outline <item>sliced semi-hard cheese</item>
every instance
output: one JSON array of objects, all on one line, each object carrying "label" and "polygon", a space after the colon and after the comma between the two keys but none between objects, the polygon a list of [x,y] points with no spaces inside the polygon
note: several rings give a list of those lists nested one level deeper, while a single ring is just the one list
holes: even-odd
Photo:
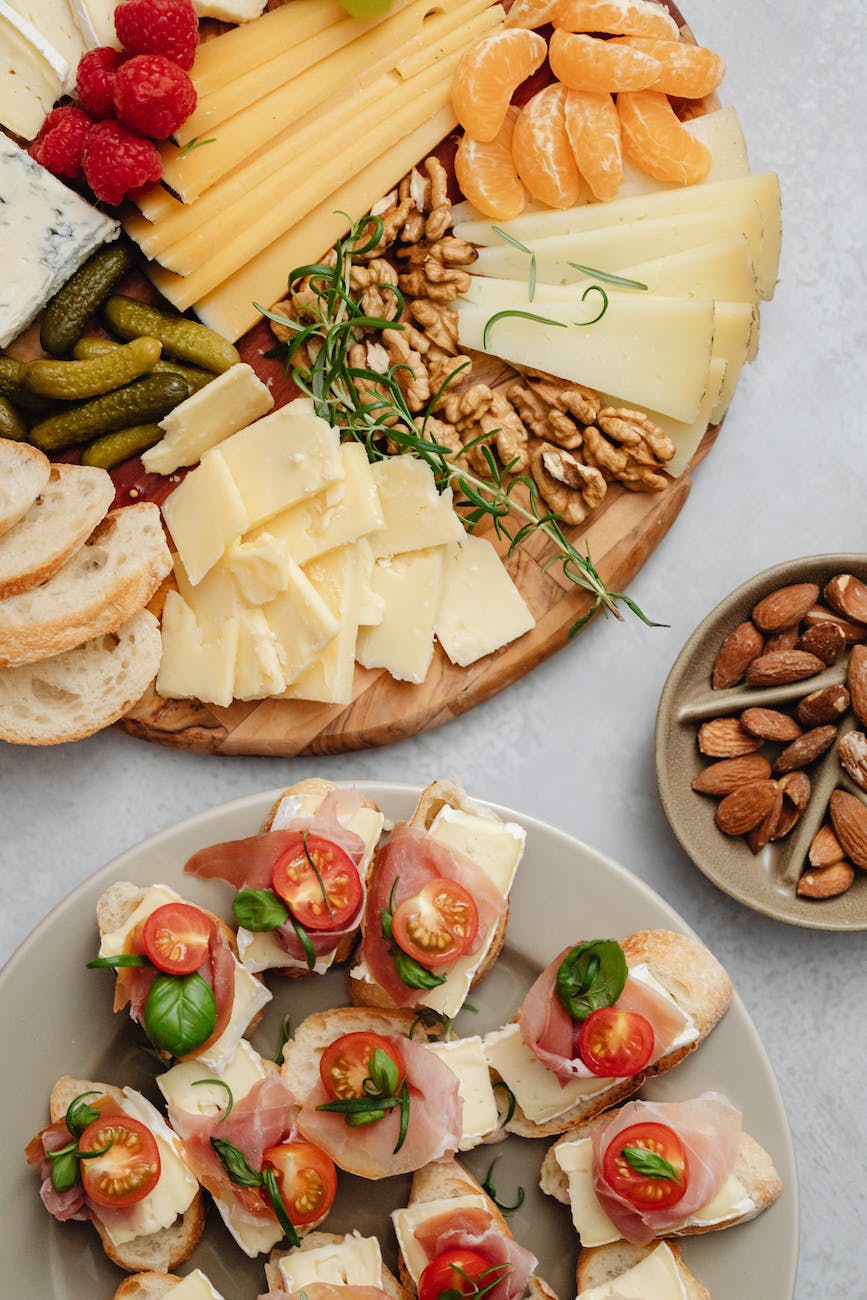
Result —
[{"label": "sliced semi-hard cheese", "polygon": [[462,1104],[462,1135],[459,1147],[461,1151],[471,1150],[497,1128],[499,1122],[496,1101],[481,1037],[473,1036],[467,1038],[427,1044],[428,1049],[442,1060],[457,1076]]},{"label": "sliced semi-hard cheese", "polygon": [[734,237],[619,269],[618,274],[647,285],[649,291],[675,297],[682,296],[754,303],[758,301],[758,286],[749,243],[744,235]]},{"label": "sliced semi-hard cheese", "polygon": [[359,632],[356,650],[357,660],[366,668],[384,668],[396,679],[420,683],[425,679],[433,654],[434,623],[441,595],[444,548],[437,546],[376,561],[371,578],[371,588],[384,602],[381,622],[373,627],[362,627]]},{"label": "sliced semi-hard cheese", "polygon": [[232,1058],[221,1071],[215,1072],[213,1077],[221,1082],[201,1081],[203,1077],[201,1063],[196,1060],[187,1060],[179,1062],[158,1076],[156,1082],[167,1104],[192,1115],[213,1117],[226,1111],[228,1094],[222,1084],[229,1086],[235,1103],[241,1101],[267,1074],[264,1060],[246,1039],[241,1039]]},{"label": "sliced semi-hard cheese", "polygon": [[288,586],[290,578],[291,557],[289,548],[267,530],[263,530],[248,538],[237,539],[230,547],[224,562],[225,567],[232,575],[244,600],[250,604],[259,605],[271,601]]},{"label": "sliced semi-hard cheese", "polygon": [[235,699],[248,700],[268,698],[280,694],[285,688],[286,683],[279,657],[276,637],[261,608],[255,607],[242,610],[238,616],[238,642],[233,693]]},{"label": "sliced semi-hard cheese", "polygon": [[87,47],[75,21],[68,0],[5,0],[8,5],[35,28],[40,34],[58,53],[67,66],[67,73],[63,88],[68,94],[74,88],[78,63]]},{"label": "sliced semi-hard cheese", "polygon": [[608,1300],[612,1297],[639,1296],[644,1300],[687,1300],[687,1293],[674,1256],[668,1244],[662,1241],[640,1262],[614,1278],[600,1285],[581,1292],[581,1300]]},{"label": "sliced semi-hard cheese", "polygon": [[382,1258],[377,1238],[363,1237],[356,1231],[341,1239],[312,1249],[295,1249],[280,1257],[278,1265],[282,1281],[287,1292],[295,1293],[311,1285],[322,1283],[334,1286],[355,1286],[382,1288]]},{"label": "sliced semi-hard cheese", "polygon": [[309,562],[304,573],[339,624],[337,633],[315,662],[285,688],[284,698],[314,700],[336,704],[348,704],[352,698],[355,652],[363,587],[361,572],[361,556],[355,547],[345,547]]},{"label": "sliced semi-hard cheese", "polygon": [[443,592],[435,624],[436,637],[453,663],[466,666],[502,647],[534,627],[534,618],[510,577],[492,544],[485,539],[467,533],[461,541],[448,546],[444,559]]},{"label": "sliced semi-hard cheese", "polygon": [[277,653],[286,683],[293,682],[313,663],[339,630],[339,622],[315,587],[296,564],[289,560],[289,579],[286,589],[272,601],[260,607],[276,639]]},{"label": "sliced semi-hard cheese", "polygon": [[213,449],[204,455],[198,467],[185,478],[163,504],[163,515],[175,546],[191,582],[196,585],[220,559],[231,542],[246,531],[249,521],[248,512],[240,491],[220,450]]},{"label": "sliced semi-hard cheese", "polygon": [[407,454],[381,460],[371,467],[384,517],[384,526],[369,539],[375,557],[392,556],[402,553],[462,540],[466,535],[462,522],[453,509],[452,491],[449,487],[439,494],[430,466],[418,457]]},{"label": "sliced semi-hard cheese", "polygon": [[236,618],[244,606],[233,576],[224,561],[214,566],[195,587],[190,581],[179,556],[175,555],[173,559],[174,574],[179,593],[193,612],[206,640],[218,639],[226,618]]},{"label": "sliced semi-hard cheese", "polygon": [[449,1213],[456,1213],[468,1209],[481,1209],[489,1212],[490,1208],[486,1198],[479,1194],[468,1194],[444,1199],[417,1203],[392,1211],[391,1217],[401,1256],[412,1279],[416,1285],[430,1258],[415,1238],[415,1230],[423,1223]]},{"label": "sliced semi-hard cheese", "polygon": [[717,401],[711,412],[711,422],[716,423],[723,418],[733,397],[743,366],[749,358],[758,326],[758,317],[750,304],[717,302],[715,306],[713,347],[712,356],[724,360],[726,364],[725,374]]},{"label": "sliced semi-hard cheese", "polygon": [[0,123],[17,136],[30,141],[36,136],[45,118],[61,94],[69,72],[69,65],[63,57],[34,26],[4,0],[0,0]]},{"label": "sliced semi-hard cheese", "polygon": [[195,698],[227,708],[233,697],[239,631],[238,618],[224,618],[218,635],[209,639],[191,609],[177,592],[169,590],[166,595],[162,616],[162,658],[156,685],[157,693],[167,699]]},{"label": "sliced semi-hard cheese", "polygon": [[159,423],[165,434],[162,440],[143,454],[142,461],[146,471],[166,475],[180,467],[198,463],[204,452],[272,410],[273,400],[270,392],[246,362],[231,367],[177,406]]}]

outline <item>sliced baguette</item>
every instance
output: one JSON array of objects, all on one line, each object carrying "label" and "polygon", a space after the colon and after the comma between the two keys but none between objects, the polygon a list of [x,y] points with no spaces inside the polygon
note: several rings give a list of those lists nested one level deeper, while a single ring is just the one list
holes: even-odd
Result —
[{"label": "sliced baguette", "polygon": [[407,1036],[414,1023],[413,1040],[419,1042],[433,1041],[433,1036],[417,1018],[414,1011],[353,1006],[336,1008],[311,1014],[295,1028],[293,1035],[284,1046],[282,1071],[285,1084],[298,1100],[304,1100],[319,1080],[319,1061],[324,1051],[335,1039],[349,1033],[371,1031],[386,1035]]},{"label": "sliced baguette", "polygon": [[48,458],[38,449],[28,444],[0,438],[0,536],[26,514],[49,480],[51,468]]},{"label": "sliced baguette", "polygon": [[[145,887],[126,881],[118,881],[113,883],[98,899],[96,907],[96,917],[100,936],[113,932],[124,925],[143,901],[146,891]],[[237,956],[237,947],[235,933],[226,923],[205,908],[201,908],[224,935],[234,955]]]},{"label": "sliced baguette", "polygon": [[691,1017],[699,1035],[690,1043],[672,1050],[639,1074],[616,1082],[604,1091],[584,1099],[562,1114],[548,1121],[536,1123],[529,1119],[517,1104],[506,1129],[521,1136],[534,1138],[555,1136],[610,1108],[638,1091],[645,1081],[674,1067],[700,1045],[725,1014],[731,1004],[733,993],[732,983],[723,967],[703,944],[677,932],[664,930],[643,930],[630,935],[619,942],[631,967],[644,963],[669,996]]},{"label": "sliced baguette", "polygon": [[[659,1242],[644,1246],[638,1246],[622,1241],[605,1246],[582,1249],[579,1254],[576,1277],[578,1296],[595,1288],[616,1282],[625,1273],[637,1265],[658,1246]],[[711,1300],[710,1292],[695,1277],[684,1262],[679,1247],[673,1242],[666,1242],[673,1256],[676,1268],[686,1296],[686,1300]]]},{"label": "sliced baguette", "polygon": [[[186,1278],[163,1272],[149,1271],[132,1275],[123,1281],[115,1293],[114,1300],[161,1300],[183,1282]],[[205,1275],[198,1270],[193,1270],[194,1274]]]},{"label": "sliced baguette", "polygon": [[165,541],[158,507],[150,503],[141,503],[111,512],[53,577],[39,586],[0,601],[0,666],[16,666],[59,654],[93,638],[116,631],[149,601],[171,569],[171,557]]},{"label": "sliced baguette", "polygon": [[[409,825],[419,830],[429,831],[437,815],[444,806],[499,821],[496,814],[485,806],[469,799],[459,782],[451,779],[432,783],[423,790],[415,809],[408,820]],[[381,986],[349,975],[350,999],[356,1004],[388,1008],[394,1005],[390,996]],[[504,911],[486,955],[473,976],[470,987],[475,987],[490,971],[502,950],[509,918],[510,901],[507,897]],[[375,874],[378,854],[374,856],[373,870]]]},{"label": "sliced baguette", "polygon": [[[326,1245],[337,1245],[345,1239],[344,1235],[320,1231],[314,1231],[306,1236],[298,1247],[289,1250],[277,1248],[272,1252],[265,1266],[265,1272],[269,1291],[287,1290],[279,1269],[279,1259],[295,1254],[299,1251],[310,1251]],[[410,1300],[408,1293],[383,1262],[382,1269],[381,1288],[393,1300]]]},{"label": "sliced baguette", "polygon": [[113,481],[107,471],[91,466],[56,464],[51,466],[50,479],[24,515],[0,537],[0,599],[29,590],[51,578],[83,543],[110,509],[115,493]]},{"label": "sliced baguette", "polygon": [[[201,1237],[205,1222],[205,1202],[200,1188],[184,1214],[170,1227],[132,1240],[120,1246],[113,1245],[98,1219],[91,1220],[99,1233],[105,1253],[119,1267],[131,1273],[149,1270],[171,1270],[189,1258]],[[93,1091],[109,1095],[121,1105],[125,1099],[122,1090],[113,1086],[63,1075],[52,1089],[50,1100],[50,1113],[52,1124],[63,1119],[71,1102],[83,1093]]]},{"label": "sliced baguette", "polygon": [[157,619],[146,610],[142,610],[114,633],[105,634],[72,649],[31,664],[0,669],[0,739],[14,744],[51,745],[78,740],[112,724],[127,712],[142,695],[158,671],[161,652],[161,638]]}]

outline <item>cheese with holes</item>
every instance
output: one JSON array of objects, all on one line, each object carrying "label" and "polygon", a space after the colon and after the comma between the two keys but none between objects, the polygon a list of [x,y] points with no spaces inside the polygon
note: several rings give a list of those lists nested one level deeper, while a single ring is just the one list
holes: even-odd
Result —
[{"label": "cheese with holes", "polygon": [[285,590],[272,601],[260,607],[275,637],[277,653],[285,681],[293,682],[313,663],[339,630],[339,621],[300,567],[290,560],[289,565],[289,581]]},{"label": "cheese with holes", "polygon": [[72,11],[88,49],[109,46],[120,48],[120,44],[114,25],[114,13],[121,0],[70,0]]},{"label": "cheese with holes", "polygon": [[305,1287],[321,1283],[333,1286],[353,1286],[382,1288],[382,1260],[379,1244],[376,1238],[362,1236],[356,1231],[341,1239],[312,1249],[294,1249],[281,1256],[278,1262],[281,1281],[286,1291],[292,1293],[303,1291]]},{"label": "cheese with holes", "polygon": [[177,592],[171,590],[167,592],[162,615],[162,658],[156,682],[157,693],[166,699],[194,698],[226,708],[232,702],[234,686],[239,634],[238,617],[224,617],[218,635],[209,637],[197,621],[194,612]]},{"label": "cheese with holes", "polygon": [[284,698],[311,700],[334,704],[348,704],[352,698],[355,650],[365,578],[362,572],[362,555],[353,547],[346,547],[309,562],[305,568],[305,575],[339,624],[337,633],[312,665],[285,687]]},{"label": "cheese with holes", "polygon": [[609,1281],[581,1292],[581,1300],[609,1300],[613,1297],[640,1296],[644,1300],[687,1300],[687,1293],[674,1255],[666,1242],[662,1242],[638,1263]]},{"label": "cheese with holes", "polygon": [[453,495],[450,488],[438,493],[431,467],[415,455],[400,455],[381,460],[371,467],[384,517],[384,526],[369,539],[375,557],[386,557],[463,540],[466,531],[453,508]]},{"label": "cheese with holes", "polygon": [[231,367],[177,406],[159,422],[166,435],[142,456],[143,467],[149,472],[167,475],[179,467],[199,463],[203,453],[269,412],[274,405],[271,393],[247,363],[241,363]]},{"label": "cheese with holes", "polygon": [[68,0],[6,0],[7,5],[27,21],[56,51],[67,67],[67,72],[62,89],[69,94],[75,88],[77,65],[87,47],[76,23]]},{"label": "cheese with holes", "polygon": [[430,1261],[426,1253],[415,1238],[415,1229],[423,1223],[448,1213],[457,1213],[465,1209],[480,1209],[490,1212],[490,1205],[483,1194],[468,1194],[414,1204],[392,1211],[391,1218],[401,1255],[412,1280],[416,1286],[423,1270]]},{"label": "cheese with holes", "polygon": [[26,140],[32,140],[37,134],[45,118],[63,91],[69,71],[69,64],[40,31],[4,0],[0,0],[0,123],[14,134]]},{"label": "cheese with holes", "polygon": [[285,689],[286,681],[281,665],[276,636],[260,607],[243,609],[238,616],[238,642],[233,693],[235,699],[250,700],[267,698],[278,695]]},{"label": "cheese with holes", "polygon": [[200,465],[184,479],[162,505],[163,516],[173,542],[191,582],[196,585],[220,559],[232,541],[245,531],[249,522],[248,510],[228,465],[218,448],[204,454]]},{"label": "cheese with holes", "polygon": [[467,534],[463,539],[447,548],[444,561],[443,590],[435,625],[435,635],[451,661],[461,666],[466,666],[504,646],[533,628],[535,620],[489,540]]},{"label": "cheese with holes", "polygon": [[437,546],[376,561],[371,578],[371,589],[383,602],[382,619],[376,626],[360,628],[356,648],[356,658],[366,668],[385,668],[397,680],[419,683],[424,681],[433,656],[434,624],[440,601],[444,548]]},{"label": "cheese with holes", "polygon": [[481,1037],[474,1035],[466,1038],[427,1044],[428,1050],[441,1059],[457,1076],[462,1106],[462,1135],[458,1150],[465,1151],[472,1149],[498,1127],[499,1121],[495,1097]]}]

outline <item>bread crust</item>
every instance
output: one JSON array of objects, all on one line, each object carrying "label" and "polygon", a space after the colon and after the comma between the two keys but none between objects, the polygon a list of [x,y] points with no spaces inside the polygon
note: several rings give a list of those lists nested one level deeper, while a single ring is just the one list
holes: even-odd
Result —
[{"label": "bread crust", "polygon": [[0,537],[0,599],[28,590],[46,581],[55,574],[71,555],[77,551],[110,508],[115,494],[113,481],[106,471],[93,466],[51,464],[49,480],[25,514]]},{"label": "bread crust", "polygon": [[[316,1249],[325,1245],[342,1243],[349,1234],[342,1235],[318,1230],[307,1235],[302,1241],[299,1247],[287,1250],[278,1248],[272,1251],[265,1266],[265,1272],[269,1290],[279,1290],[284,1287],[279,1270],[279,1260],[300,1251]],[[382,1269],[381,1289],[385,1291],[391,1300],[410,1300],[409,1294],[383,1262]]]},{"label": "bread crust", "polygon": [[115,1292],[114,1300],[161,1300],[183,1280],[171,1274],[150,1270],[149,1271],[132,1275],[124,1280]]},{"label": "bread crust", "polygon": [[0,443],[0,534],[5,533],[26,513],[48,481],[51,470],[49,461],[42,451],[28,443],[2,439]]},{"label": "bread crust", "polygon": [[[579,1298],[583,1292],[617,1279],[657,1248],[660,1242],[656,1241],[646,1246],[637,1246],[623,1241],[606,1246],[586,1248],[579,1252],[576,1274],[577,1293]],[[666,1241],[673,1257],[688,1300],[711,1300],[710,1292],[700,1283],[682,1259],[680,1248],[674,1241]]]}]

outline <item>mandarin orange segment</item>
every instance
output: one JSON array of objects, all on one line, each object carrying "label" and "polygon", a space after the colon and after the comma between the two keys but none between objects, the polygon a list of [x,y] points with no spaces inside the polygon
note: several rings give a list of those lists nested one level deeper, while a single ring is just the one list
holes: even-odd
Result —
[{"label": "mandarin orange segment", "polygon": [[452,102],[456,117],[467,133],[480,142],[492,142],[500,131],[513,93],[545,60],[547,49],[545,39],[524,27],[506,30],[501,29],[479,41],[464,54],[457,67],[452,85]]},{"label": "mandarin orange segment", "polygon": [[515,0],[505,19],[505,26],[532,29],[542,26],[552,21],[552,14],[559,0]]},{"label": "mandarin orange segment", "polygon": [[691,135],[678,119],[666,96],[658,91],[643,90],[636,92],[623,92],[617,96],[617,108],[620,119],[623,151],[638,168],[657,180],[687,185],[700,181],[709,173],[713,157],[705,145]]},{"label": "mandarin orange segment", "polygon": [[611,95],[569,89],[565,99],[564,117],[567,135],[580,173],[596,199],[607,202],[615,198],[620,187],[623,174],[620,123],[616,107]]},{"label": "mandarin orange segment", "polygon": [[625,90],[640,90],[656,83],[664,70],[659,60],[631,46],[580,34],[572,34],[562,30],[555,30],[550,39],[549,58],[552,70],[558,79],[572,89],[603,93]]},{"label": "mandarin orange segment", "polygon": [[651,0],[558,0],[553,16],[554,25],[571,32],[602,33],[656,37],[661,39],[678,40],[679,32],[677,25],[665,7]]},{"label": "mandarin orange segment", "polygon": [[568,89],[558,83],[544,88],[525,105],[518,117],[513,136],[513,155],[518,175],[533,197],[553,208],[563,209],[576,205],[580,191],[580,177],[565,127],[565,99]]},{"label": "mandarin orange segment", "polygon": [[520,110],[511,106],[500,131],[492,142],[480,142],[465,134],[459,143],[455,159],[456,176],[463,194],[483,216],[498,220],[510,220],[520,215],[526,204],[526,191],[516,171],[512,153],[512,144],[515,125]]},{"label": "mandarin orange segment", "polygon": [[616,38],[606,44],[623,48],[633,48],[660,62],[662,72],[652,88],[666,94],[683,98],[698,99],[710,94],[718,88],[723,80],[726,69],[724,60],[710,49],[682,42],[657,40],[653,38],[630,37],[626,38]]}]

